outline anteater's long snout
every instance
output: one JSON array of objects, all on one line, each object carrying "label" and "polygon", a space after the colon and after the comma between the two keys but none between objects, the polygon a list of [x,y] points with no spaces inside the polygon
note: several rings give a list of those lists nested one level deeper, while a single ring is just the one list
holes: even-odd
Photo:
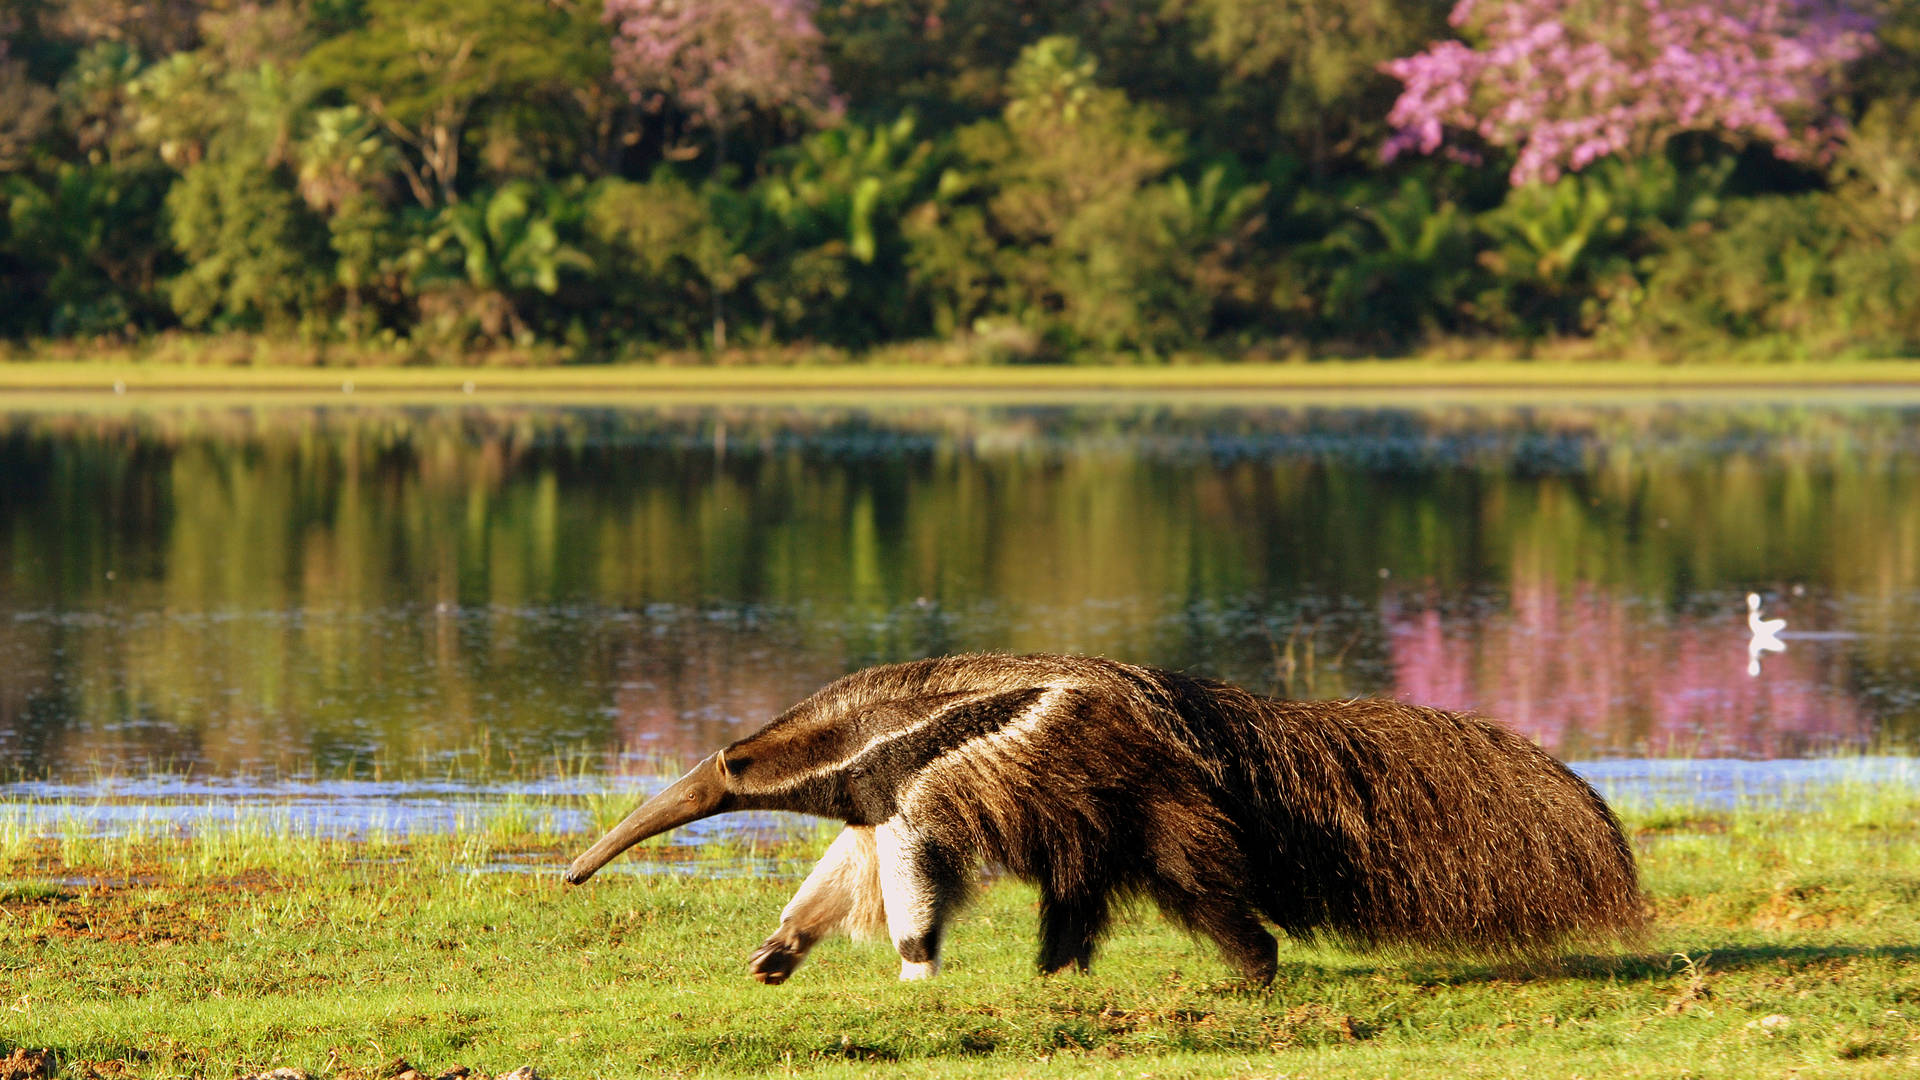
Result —
[{"label": "anteater's long snout", "polygon": [[719,753],[708,757],[683,777],[639,806],[589,849],[573,861],[563,876],[573,885],[585,882],[604,865],[635,844],[676,827],[710,816],[727,808],[726,772]]}]

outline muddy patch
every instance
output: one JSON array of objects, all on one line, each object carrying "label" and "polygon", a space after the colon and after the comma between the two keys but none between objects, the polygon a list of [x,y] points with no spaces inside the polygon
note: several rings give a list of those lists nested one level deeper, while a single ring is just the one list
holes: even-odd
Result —
[{"label": "muddy patch", "polygon": [[48,920],[26,936],[30,944],[43,945],[52,940],[88,940],[119,944],[133,944],[164,947],[183,942],[209,943],[224,940],[221,932],[212,928],[185,903],[178,901],[124,904],[111,902],[103,903],[96,898],[84,898],[78,901],[54,905]]},{"label": "muddy patch", "polygon": [[291,887],[285,876],[265,871],[251,871],[185,884],[168,884],[146,875],[100,875],[56,867],[54,879],[11,883],[0,892],[0,913],[22,930],[22,939],[40,946],[55,940],[80,940],[165,947],[176,943],[221,941],[222,933],[208,924],[207,913],[239,899],[251,899],[284,891]]},{"label": "muddy patch", "polygon": [[39,1080],[52,1076],[54,1066],[52,1054],[46,1050],[31,1050],[20,1046],[0,1060],[0,1080]]}]

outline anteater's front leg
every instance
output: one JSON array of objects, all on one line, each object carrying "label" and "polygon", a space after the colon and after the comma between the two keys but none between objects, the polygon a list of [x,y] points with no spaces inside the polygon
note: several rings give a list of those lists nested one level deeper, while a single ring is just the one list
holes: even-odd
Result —
[{"label": "anteater's front leg", "polygon": [[754,978],[769,985],[780,984],[796,970],[817,940],[839,929],[858,937],[865,937],[885,924],[873,827],[849,826],[839,834],[783,911],[779,927],[750,958],[749,969]]},{"label": "anteater's front leg", "polygon": [[874,839],[887,925],[895,947],[902,959],[901,980],[927,979],[939,972],[940,952],[948,919],[964,904],[970,883],[971,861],[958,849],[896,817],[874,828]]}]

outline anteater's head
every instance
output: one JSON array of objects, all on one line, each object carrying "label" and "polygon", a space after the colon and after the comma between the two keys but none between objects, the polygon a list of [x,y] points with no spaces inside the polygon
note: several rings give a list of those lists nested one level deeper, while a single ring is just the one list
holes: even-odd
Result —
[{"label": "anteater's head", "polygon": [[569,866],[564,878],[578,885],[625,850],[664,831],[733,809],[779,809],[833,816],[842,809],[833,794],[841,774],[859,746],[877,731],[909,720],[912,710],[890,706],[920,690],[927,662],[870,669],[839,679],[788,710],[766,727],[708,757],[673,784],[640,805]]},{"label": "anteater's head", "polygon": [[853,754],[849,746],[866,737],[870,727],[899,723],[902,709],[881,707],[862,701],[856,707],[824,691],[793,707],[769,726],[705,758],[669,787],[642,803],[571,864],[564,876],[570,883],[580,884],[625,850],[649,838],[694,821],[732,810],[765,809],[786,810],[847,819],[841,785]]},{"label": "anteater's head", "polygon": [[669,787],[642,803],[588,850],[574,860],[565,873],[565,880],[575,884],[582,883],[623,851],[644,840],[677,827],[733,808],[734,796],[728,785],[730,779],[724,751],[709,756]]},{"label": "anteater's head", "polygon": [[644,802],[569,866],[565,878],[580,884],[630,846],[679,826],[729,810],[770,808],[874,825],[893,813],[895,792],[935,759],[970,740],[987,736],[1026,716],[1049,685],[1063,678],[1061,658],[983,656],[941,658],[872,668],[841,678],[789,709],[766,727],[709,756],[668,788]]}]

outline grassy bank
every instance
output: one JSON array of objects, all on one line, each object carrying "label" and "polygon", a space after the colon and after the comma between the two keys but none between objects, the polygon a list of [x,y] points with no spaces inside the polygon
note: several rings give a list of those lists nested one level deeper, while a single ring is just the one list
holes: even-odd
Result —
[{"label": "grassy bank", "polygon": [[829,942],[787,987],[764,988],[745,979],[743,959],[773,923],[792,880],[727,874],[739,852],[705,852],[704,877],[655,855],[644,873],[605,874],[583,889],[563,886],[556,870],[584,838],[518,833],[509,816],[459,837],[342,841],[245,828],[194,837],[8,839],[0,888],[0,1054],[59,1076],[241,1076],[285,1065],[325,1078],[398,1076],[402,1059],[431,1077],[461,1066],[495,1076],[526,1064],[551,1077],[777,1072],[867,1076],[883,1061],[888,1075],[1343,1076],[1899,1076],[1920,1068],[1920,796],[1909,790],[1855,788],[1828,794],[1814,810],[1756,806],[1715,814],[1684,806],[1627,808],[1656,910],[1656,931],[1642,952],[1521,967],[1282,945],[1282,976],[1271,990],[1248,990],[1209,952],[1143,912],[1123,924],[1090,977],[1033,977],[1033,895],[1017,883],[993,885],[956,928],[947,972],[931,984],[898,984],[886,945]]},{"label": "grassy bank", "polygon": [[561,364],[547,354],[506,353],[490,357],[387,359],[321,353],[291,362],[267,345],[251,345],[241,338],[210,361],[204,349],[131,349],[27,351],[0,357],[0,393],[148,393],[234,391],[277,393],[490,395],[539,393],[679,395],[716,392],[919,391],[1019,390],[1042,391],[1270,391],[1411,388],[1685,389],[1920,386],[1920,363],[1898,360],[1850,360],[1816,363],[1667,363],[1651,358],[1523,359],[1467,354],[1384,359],[1254,362],[1198,356],[1170,364],[994,364],[933,362],[911,351],[896,350],[864,356],[783,352],[671,357],[649,364]]}]

